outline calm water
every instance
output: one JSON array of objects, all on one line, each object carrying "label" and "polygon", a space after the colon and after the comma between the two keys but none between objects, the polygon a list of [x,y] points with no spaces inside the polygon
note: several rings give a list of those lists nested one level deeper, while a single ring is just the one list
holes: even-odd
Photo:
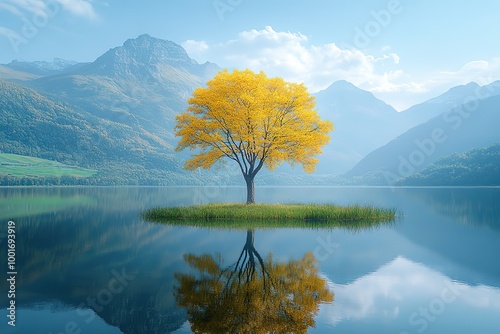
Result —
[{"label": "calm water", "polygon": [[[0,189],[1,276],[5,277],[7,270],[7,222],[12,219],[16,224],[16,327],[7,326],[8,287],[5,279],[1,280],[0,333],[190,333],[190,314],[194,326],[211,329],[215,334],[222,321],[244,321],[246,316],[275,308],[271,315],[283,314],[295,320],[312,319],[308,333],[500,333],[500,188],[410,189],[356,188],[257,188],[257,202],[311,202],[372,204],[397,208],[404,217],[397,222],[374,229],[353,232],[348,230],[284,229],[246,231],[173,227],[145,222],[140,217],[140,211],[151,207],[225,201],[244,201],[244,188],[92,188]],[[279,301],[273,286],[291,285],[304,304],[308,299],[299,291],[314,292],[306,273],[311,274],[335,299],[330,303],[310,303],[299,309],[288,309],[294,291],[284,294]],[[251,268],[251,254],[258,274],[262,268],[257,260],[259,255],[265,262],[267,288],[259,282],[245,285],[244,278]],[[219,323],[207,323],[207,317],[194,316],[194,311],[215,306],[225,310],[225,315],[212,315]],[[315,275],[310,266],[292,266],[308,256],[316,258],[318,271]],[[190,278],[205,278],[206,285],[196,288],[188,284]],[[177,304],[176,295],[191,305],[191,314]],[[232,276],[234,286],[213,284],[218,279],[223,280]],[[196,294],[203,288],[213,292],[209,298]],[[234,269],[245,250],[248,256],[239,262],[240,271]],[[235,278],[242,273],[244,282],[235,283]],[[269,316],[266,321],[270,323],[277,317]]]}]

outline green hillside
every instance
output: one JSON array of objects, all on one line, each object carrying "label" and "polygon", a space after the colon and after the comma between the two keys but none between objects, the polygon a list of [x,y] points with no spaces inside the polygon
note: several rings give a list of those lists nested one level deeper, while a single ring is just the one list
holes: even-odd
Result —
[{"label": "green hillside", "polygon": [[[33,90],[16,84],[0,80],[0,152],[8,153],[56,161],[68,166],[77,166],[91,170],[97,170],[100,172],[85,178],[69,175],[53,176],[53,168],[44,171],[39,165],[37,173],[45,173],[45,177],[28,175],[34,170],[23,171],[17,166],[9,172],[10,176],[4,175],[0,184],[7,185],[60,184],[107,185],[156,185],[197,184],[208,178],[202,174],[193,175],[182,170],[182,160],[175,156],[175,152],[169,144],[141,128],[135,128],[122,124],[99,118],[87,112],[50,100]],[[20,177],[15,172],[26,176]]]},{"label": "green hillside", "polygon": [[496,186],[500,186],[500,142],[488,147],[471,150],[464,153],[456,154],[444,158],[429,166],[420,172],[411,175],[403,179],[399,184],[413,186]]},{"label": "green hillside", "polygon": [[57,162],[49,160],[26,156],[11,154],[0,153],[0,176],[7,175],[15,177],[54,177],[71,176],[79,178],[80,177],[89,177],[95,175],[98,171],[78,167],[76,166],[70,166]]}]

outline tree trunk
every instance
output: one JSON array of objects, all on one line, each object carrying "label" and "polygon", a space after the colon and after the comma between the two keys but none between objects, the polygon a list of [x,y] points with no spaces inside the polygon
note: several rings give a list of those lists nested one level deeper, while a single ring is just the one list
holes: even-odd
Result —
[{"label": "tree trunk", "polygon": [[247,200],[246,204],[251,204],[255,203],[255,196],[254,181],[254,177],[248,176],[246,176],[245,179],[247,187]]}]

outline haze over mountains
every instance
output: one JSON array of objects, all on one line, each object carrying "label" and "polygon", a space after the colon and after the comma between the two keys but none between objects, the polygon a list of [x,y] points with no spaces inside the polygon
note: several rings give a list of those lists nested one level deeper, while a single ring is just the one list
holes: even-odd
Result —
[{"label": "haze over mountains", "polygon": [[361,89],[346,81],[341,80],[334,83],[326,89],[315,94],[316,98],[318,111],[322,117],[331,120],[335,125],[335,130],[331,135],[332,141],[325,149],[325,154],[320,160],[318,172],[338,174],[344,173],[351,169],[365,156],[372,151],[386,144],[409,129],[426,121],[438,115],[451,106],[460,104],[468,96],[472,95],[477,84],[456,87],[436,98],[415,106],[403,112],[397,112],[393,107],[378,99],[370,92]]},{"label": "haze over mountains", "polygon": [[16,71],[29,73],[41,77],[45,76],[58,74],[65,71],[70,70],[77,67],[82,65],[74,61],[70,61],[58,58],[56,58],[51,62],[43,61],[27,62],[19,61],[15,60],[4,66],[10,69]]},{"label": "haze over mountains", "polygon": [[[375,178],[370,181],[388,185],[393,184],[398,179],[407,177],[421,170],[440,159],[454,154],[468,151],[477,148],[490,146],[500,141],[500,133],[497,128],[500,123],[500,81],[482,87],[472,84],[451,90],[446,94],[433,101],[417,107],[422,108],[427,104],[438,104],[440,100],[444,106],[436,110],[443,110],[443,112],[427,121],[412,128],[383,146],[370,153],[345,175],[348,177],[370,175]],[[465,97],[461,98],[456,95],[456,91],[461,91]],[[448,102],[458,100],[464,103],[458,104]],[[474,95],[470,94],[472,88],[474,88]]]},{"label": "haze over mountains", "polygon": [[[217,171],[186,172],[181,169],[188,152],[182,154],[174,152],[177,140],[174,135],[175,116],[187,108],[187,100],[195,88],[203,85],[222,68],[212,63],[197,64],[182,47],[172,42],[142,35],[135,39],[129,39],[121,46],[113,48],[91,63],[78,63],[57,59],[52,62],[14,62],[0,67],[1,152],[35,156],[99,170],[98,176],[85,182],[97,184],[203,184],[207,182],[241,184],[240,176],[230,167]],[[319,182],[387,184],[387,174],[393,180],[406,177],[448,155],[494,144],[500,140],[499,132],[495,128],[500,118],[497,108],[500,102],[500,82],[482,87],[474,83],[450,89],[447,93],[398,113],[394,108],[367,92],[345,81],[337,81],[326,89],[315,94],[319,115],[334,122],[335,130],[331,135],[331,142],[324,148],[315,176],[310,177],[297,168],[281,167],[276,172],[259,175],[255,182],[285,184],[294,178],[305,184]],[[424,158],[407,173],[400,173],[401,156],[411,160],[412,151],[420,149],[419,143],[423,146]],[[443,140],[425,151],[425,143],[429,140]],[[421,156],[417,153],[413,153],[413,161]],[[435,129],[442,129],[443,134],[435,133]]]},{"label": "haze over mountains", "polygon": [[[194,183],[197,177],[183,171],[181,156],[174,152],[176,141],[173,134],[174,117],[187,107],[187,99],[195,87],[203,84],[217,73],[218,67],[211,63],[199,64],[192,60],[180,46],[173,43],[143,35],[136,39],[126,41],[123,46],[112,49],[92,63],[61,67],[58,74],[40,77],[38,64],[14,66],[15,62],[3,67],[15,69],[18,82],[22,81],[24,87],[3,81],[1,92],[3,105],[4,127],[3,133],[9,146],[4,145],[1,150],[9,153],[28,154],[34,152],[41,157],[86,167],[94,167],[103,172],[99,175],[109,183],[155,184],[190,183],[179,174],[188,175]],[[66,139],[68,132],[72,132],[72,139]],[[32,80],[23,80],[31,76],[37,77]]]}]

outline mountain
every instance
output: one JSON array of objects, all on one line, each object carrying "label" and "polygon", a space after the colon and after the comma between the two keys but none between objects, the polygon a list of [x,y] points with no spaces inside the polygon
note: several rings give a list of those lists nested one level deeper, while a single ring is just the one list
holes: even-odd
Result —
[{"label": "mountain", "polygon": [[439,160],[419,172],[413,174],[401,180],[398,184],[412,186],[426,185],[437,186],[500,186],[500,142],[488,147],[475,149],[462,153],[458,153]]},{"label": "mountain", "polygon": [[411,107],[405,111],[401,112],[402,120],[409,128],[425,122],[453,108],[474,100],[492,96],[500,94],[500,80],[487,85],[481,86],[474,82],[454,87],[450,89],[446,92],[436,97],[424,102]]},{"label": "mountain", "polygon": [[17,71],[28,73],[41,76],[53,75],[58,74],[71,69],[75,67],[78,63],[74,61],[70,61],[58,58],[56,58],[51,62],[43,61],[27,62],[15,60],[8,64],[4,65],[4,66]]},{"label": "mountain", "polygon": [[[154,38],[143,34],[136,39],[130,39],[121,46],[111,49],[93,62],[66,67],[61,73],[23,82],[30,89],[1,80],[0,93],[0,108],[2,120],[0,135],[4,140],[0,143],[0,151],[48,159],[69,165],[98,170],[97,176],[78,181],[85,184],[136,184],[149,185],[182,184],[205,184],[223,181],[231,182],[232,172],[218,173],[211,171],[187,172],[183,170],[183,160],[190,152],[179,154],[174,151],[177,141],[174,135],[175,116],[187,108],[187,99],[195,88],[202,85],[218,71],[218,67],[212,63],[199,64],[188,56],[182,47],[172,42]],[[26,181],[46,185],[46,180],[33,179]]]},{"label": "mountain", "polygon": [[455,153],[465,152],[471,149],[493,145],[500,140],[500,134],[497,128],[500,123],[500,113],[497,108],[500,103],[500,94],[480,100],[469,100],[467,104],[460,105],[420,125],[414,127],[390,142],[367,155],[351,170],[344,176],[363,178],[368,176],[378,184],[392,184],[397,180],[408,176],[419,171],[440,159]]},{"label": "mountain", "polygon": [[[90,75],[103,75],[122,80],[125,79],[131,75],[136,78],[143,78],[151,76],[158,78],[162,78],[172,82],[178,81],[188,85],[193,85],[194,81],[202,79],[211,78],[218,69],[217,65],[207,62],[204,64],[198,64],[194,59],[190,58],[184,49],[179,45],[171,41],[154,38],[146,34],[144,34],[135,39],[129,39],[122,46],[111,49],[92,63],[79,70],[78,73]],[[184,72],[185,77],[180,76],[176,80],[168,76],[169,72],[181,74]]]},{"label": "mountain", "polygon": [[477,98],[491,96],[500,94],[500,80],[484,87],[474,83],[455,87],[437,97],[398,113],[393,107],[378,99],[372,93],[363,90],[346,81],[342,80],[336,82],[326,89],[315,94],[316,98],[318,111],[322,117],[334,122],[335,128],[331,135],[331,142],[324,149],[324,154],[319,157],[320,161],[316,172],[321,173],[341,174],[348,172],[369,153],[388,143],[395,138],[412,128],[448,111],[453,107]]},{"label": "mountain", "polygon": [[335,128],[331,135],[331,141],[324,149],[324,154],[319,157],[320,162],[317,168],[317,173],[324,173],[339,174],[345,172],[351,168],[367,154],[373,150],[385,144],[405,130],[399,122],[399,114],[395,109],[378,99],[371,93],[363,90],[346,81],[337,81],[326,89],[315,94],[317,105],[317,109],[322,118],[333,122]]},{"label": "mountain", "polygon": [[81,66],[86,65],[83,63],[79,63],[58,58],[56,58],[51,62],[43,61],[27,62],[15,60],[8,64],[0,65],[0,79],[2,79],[20,83],[24,83],[33,80],[46,76],[59,74],[79,68]]},{"label": "mountain", "polygon": [[211,63],[199,64],[188,56],[182,47],[170,41],[154,38],[148,35],[142,35],[137,38],[127,40],[122,46],[111,49],[93,62],[71,71],[59,75],[44,77],[31,82],[32,87],[42,92],[50,98],[66,102],[89,112],[97,117],[145,131],[174,145],[173,128],[175,124],[175,116],[187,107],[187,99],[196,87],[201,86],[215,75],[219,68]]}]

